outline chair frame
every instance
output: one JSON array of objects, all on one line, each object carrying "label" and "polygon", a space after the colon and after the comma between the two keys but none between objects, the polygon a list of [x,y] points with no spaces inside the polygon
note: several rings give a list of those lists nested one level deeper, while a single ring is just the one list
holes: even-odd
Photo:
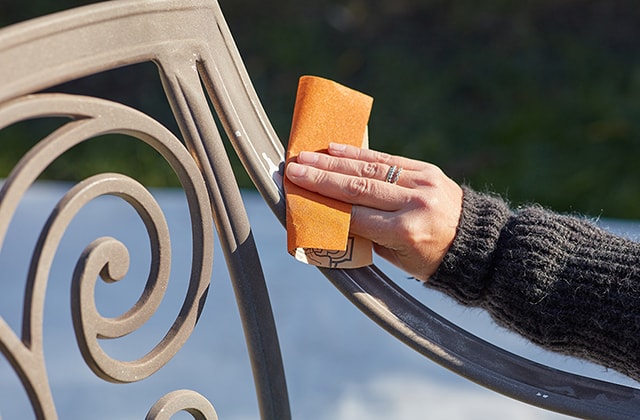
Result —
[{"label": "chair frame", "polygon": [[[162,341],[144,357],[126,365],[104,354],[97,339],[121,337],[139,328],[157,309],[168,274],[166,260],[170,259],[168,237],[161,210],[143,186],[120,174],[101,174],[78,183],[63,198],[47,222],[34,253],[26,287],[22,335],[18,336],[0,317],[0,349],[22,381],[38,418],[58,418],[49,384],[42,346],[43,307],[50,264],[68,222],[90,200],[101,195],[116,195],[131,204],[143,219],[153,246],[152,268],[144,294],[128,312],[117,318],[104,318],[96,312],[92,295],[97,277],[115,281],[127,272],[126,248],[114,239],[102,238],[89,245],[76,267],[72,288],[72,313],[78,344],[87,364],[100,378],[117,383],[136,381],[153,374],[176,354],[194,329],[205,298],[211,274],[214,224],[220,239],[234,287],[252,365],[261,419],[285,420],[291,417],[283,364],[264,275],[241,196],[209,102],[222,123],[226,135],[260,194],[283,225],[285,214],[282,174],[285,151],[258,99],[222,13],[215,0],[118,0],[86,6],[16,24],[0,30],[0,129],[20,121],[49,116],[66,116],[70,121],[38,143],[16,166],[0,189],[0,244],[21,198],[49,164],[72,146],[104,133],[122,133],[149,144],[161,154],[174,169],[186,193],[192,220],[194,248],[191,284],[180,314]],[[527,403],[573,416],[595,418],[634,418],[640,410],[640,390],[557,370],[511,354],[464,331],[410,296],[375,266],[354,270],[320,269],[330,282],[366,315],[399,340],[435,362],[483,386]],[[157,65],[164,88],[181,132],[182,141],[150,117],[121,104],[85,96],[41,92],[66,82],[121,67],[151,61]],[[172,412],[187,411],[196,418],[217,419],[213,406],[202,396],[191,391],[176,391],[161,398],[150,410],[147,418],[169,418]]]}]

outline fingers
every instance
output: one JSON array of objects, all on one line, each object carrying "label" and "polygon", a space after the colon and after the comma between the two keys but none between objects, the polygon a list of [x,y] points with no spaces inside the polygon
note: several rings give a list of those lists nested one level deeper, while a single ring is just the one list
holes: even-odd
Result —
[{"label": "fingers", "polygon": [[376,151],[369,149],[365,149],[343,144],[335,143],[330,143],[327,150],[330,155],[346,158],[370,162],[387,163],[391,165],[390,161],[395,157],[386,153]]},{"label": "fingers", "polygon": [[332,143],[328,149],[329,154],[313,152],[300,152],[297,157],[297,163],[309,165],[322,170],[348,175],[373,179],[381,181],[386,181],[392,167],[401,168],[401,175],[395,180],[398,185],[409,188],[415,188],[423,186],[431,180],[439,176],[440,169],[434,165],[429,163],[401,157],[366,149],[360,149],[356,147]]},{"label": "fingers", "polygon": [[380,163],[346,158],[338,158],[321,153],[307,152],[301,152],[297,157],[296,162],[300,164],[309,165],[322,170],[339,173],[346,175],[369,178],[377,180],[384,181],[391,166],[384,163]]},{"label": "fingers", "polygon": [[[349,203],[386,211],[395,211],[405,206],[411,198],[409,189],[414,188],[420,183],[421,173],[432,165],[423,162],[366,149],[333,143],[328,146],[329,154],[312,152],[300,152],[294,162],[290,162],[286,168],[286,175],[292,182],[301,187],[328,197]],[[401,168],[394,178],[392,167]],[[391,175],[392,183],[387,179]]]},{"label": "fingers", "polygon": [[328,149],[328,153],[333,156],[338,157],[352,159],[365,162],[372,162],[385,164],[389,166],[395,165],[403,167],[406,170],[414,170],[418,171],[426,169],[430,164],[420,161],[399,156],[395,156],[385,153],[369,149],[363,149],[348,145],[334,143],[330,143]]},{"label": "fingers", "polygon": [[[427,186],[435,179],[439,179],[440,171],[435,165],[424,162],[341,144],[331,143],[328,148],[328,153],[300,152],[294,161],[289,163],[286,168],[286,175],[290,181],[303,188],[337,200],[387,211],[395,211],[406,205],[413,197],[411,190]],[[394,166],[401,171],[393,173]]]},{"label": "fingers", "polygon": [[407,204],[407,192],[404,188],[382,181],[365,177],[344,174],[320,169],[313,166],[300,164],[293,162],[286,167],[286,175],[295,184],[308,190],[345,202],[387,211],[395,211]]}]

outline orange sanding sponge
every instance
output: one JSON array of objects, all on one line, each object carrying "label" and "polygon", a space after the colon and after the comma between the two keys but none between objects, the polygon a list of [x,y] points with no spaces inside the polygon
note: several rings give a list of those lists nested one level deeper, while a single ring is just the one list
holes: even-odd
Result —
[{"label": "orange sanding sponge", "polygon": [[[362,238],[349,235],[351,205],[301,188],[285,179],[285,185],[287,216],[287,238],[288,252],[303,262],[324,267],[345,268],[353,268],[371,264],[372,260],[372,243]],[[299,80],[286,159],[287,164],[295,160],[299,152],[304,151],[325,152],[330,142],[348,144],[360,147],[366,146],[367,126],[373,101],[371,97],[327,79],[311,76],[303,76]]]}]

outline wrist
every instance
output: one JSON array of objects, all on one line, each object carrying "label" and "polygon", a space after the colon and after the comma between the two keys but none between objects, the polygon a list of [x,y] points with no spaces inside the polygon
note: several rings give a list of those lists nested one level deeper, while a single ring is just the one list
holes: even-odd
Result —
[{"label": "wrist", "polygon": [[469,305],[479,305],[484,297],[484,291],[489,277],[496,248],[503,227],[511,215],[511,211],[505,202],[497,197],[476,192],[468,187],[463,187],[463,193],[462,210],[455,238],[442,262],[433,276],[427,282],[428,286],[444,291],[462,303]]}]

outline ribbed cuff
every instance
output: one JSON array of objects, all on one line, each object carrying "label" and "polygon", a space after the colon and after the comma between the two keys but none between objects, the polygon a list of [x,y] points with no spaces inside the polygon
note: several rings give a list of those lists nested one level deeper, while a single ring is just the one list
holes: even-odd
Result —
[{"label": "ribbed cuff", "polygon": [[481,305],[483,299],[489,272],[492,268],[494,254],[502,228],[510,217],[511,212],[506,203],[499,198],[490,195],[479,193],[463,185],[463,202],[461,216],[455,239],[437,271],[425,284],[429,287],[440,290],[455,298],[462,304],[477,306]]}]

